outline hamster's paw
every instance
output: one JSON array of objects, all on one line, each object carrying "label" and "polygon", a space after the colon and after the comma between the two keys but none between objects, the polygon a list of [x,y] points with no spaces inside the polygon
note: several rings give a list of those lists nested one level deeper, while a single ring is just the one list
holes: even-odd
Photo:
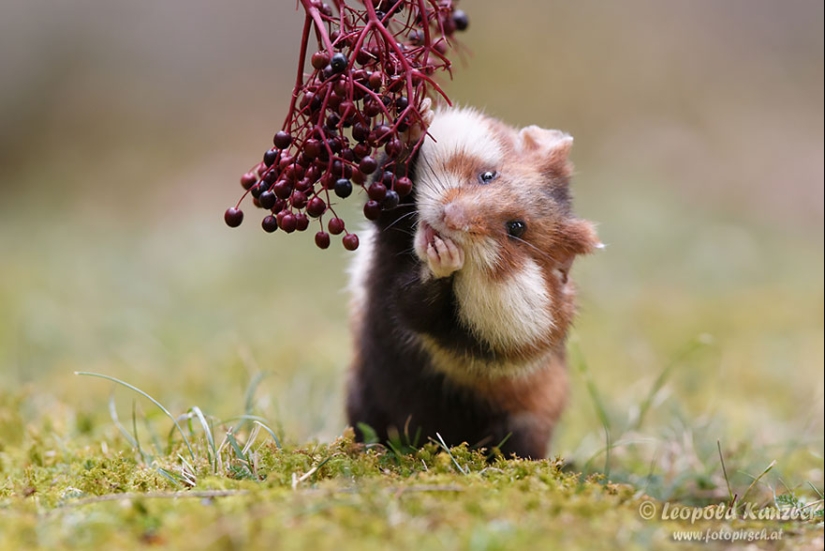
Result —
[{"label": "hamster's paw", "polygon": [[460,248],[450,239],[441,237],[436,235],[428,244],[426,251],[427,262],[431,272],[435,278],[443,278],[451,275],[463,267],[464,261],[464,251]]}]

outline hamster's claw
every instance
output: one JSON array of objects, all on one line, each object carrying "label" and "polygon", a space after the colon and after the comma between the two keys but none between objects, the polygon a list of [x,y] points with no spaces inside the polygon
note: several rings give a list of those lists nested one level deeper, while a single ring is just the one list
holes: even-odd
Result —
[{"label": "hamster's claw", "polygon": [[464,261],[464,251],[455,244],[451,239],[435,236],[431,242],[427,245],[427,260],[430,269],[435,278],[443,278],[451,275],[463,267]]}]

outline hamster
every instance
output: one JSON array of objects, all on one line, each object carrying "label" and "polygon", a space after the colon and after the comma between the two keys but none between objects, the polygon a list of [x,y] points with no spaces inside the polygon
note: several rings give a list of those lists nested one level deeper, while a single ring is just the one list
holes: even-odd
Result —
[{"label": "hamster", "polygon": [[384,212],[361,237],[361,244],[350,269],[351,315],[355,355],[349,372],[346,405],[348,420],[361,439],[360,423],[367,424],[384,440],[399,434],[435,438],[438,433],[449,446],[465,442],[474,447],[500,446],[503,454],[529,458],[546,458],[550,438],[568,397],[565,342],[575,311],[575,289],[568,275],[575,257],[602,247],[592,224],[573,215],[568,187],[573,169],[568,159],[573,140],[566,133],[530,126],[518,130],[472,109],[446,108],[430,112],[429,135],[408,168],[414,191],[395,209]]}]

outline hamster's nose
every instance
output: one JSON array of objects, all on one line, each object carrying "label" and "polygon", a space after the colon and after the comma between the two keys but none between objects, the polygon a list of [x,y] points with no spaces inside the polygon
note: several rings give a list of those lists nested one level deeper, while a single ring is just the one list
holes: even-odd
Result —
[{"label": "hamster's nose", "polygon": [[461,205],[456,202],[451,202],[444,206],[443,213],[444,224],[449,230],[464,231],[468,230],[468,218],[465,210]]}]

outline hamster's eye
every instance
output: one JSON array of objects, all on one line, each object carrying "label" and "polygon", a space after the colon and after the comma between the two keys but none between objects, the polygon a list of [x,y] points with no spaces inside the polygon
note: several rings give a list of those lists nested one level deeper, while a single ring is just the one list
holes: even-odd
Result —
[{"label": "hamster's eye", "polygon": [[481,184],[488,184],[494,180],[498,177],[498,173],[495,171],[486,171],[479,174],[479,180]]},{"label": "hamster's eye", "polygon": [[518,220],[514,220],[506,222],[506,227],[508,234],[513,237],[520,238],[525,232],[527,227],[525,222]]}]

